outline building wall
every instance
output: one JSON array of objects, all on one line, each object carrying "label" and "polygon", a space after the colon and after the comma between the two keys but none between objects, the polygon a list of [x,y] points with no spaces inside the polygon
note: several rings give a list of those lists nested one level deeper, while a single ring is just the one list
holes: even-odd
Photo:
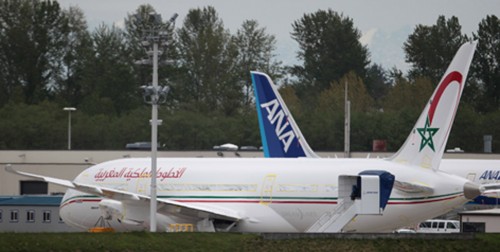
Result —
[{"label": "building wall", "polygon": [[463,214],[461,217],[462,222],[468,222],[485,223],[485,232],[488,233],[500,233],[500,216],[498,215],[473,215]]}]

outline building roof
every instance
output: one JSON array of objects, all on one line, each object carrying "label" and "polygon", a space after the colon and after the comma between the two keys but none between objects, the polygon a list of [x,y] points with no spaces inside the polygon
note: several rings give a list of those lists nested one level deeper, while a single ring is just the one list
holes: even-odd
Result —
[{"label": "building roof", "polygon": [[460,212],[457,214],[462,215],[500,215],[500,209],[498,208],[494,208],[490,209],[478,210],[470,211],[466,211]]},{"label": "building roof", "polygon": [[22,196],[0,196],[0,206],[59,206],[62,200],[62,196],[56,195],[55,196],[49,195],[24,195]]}]

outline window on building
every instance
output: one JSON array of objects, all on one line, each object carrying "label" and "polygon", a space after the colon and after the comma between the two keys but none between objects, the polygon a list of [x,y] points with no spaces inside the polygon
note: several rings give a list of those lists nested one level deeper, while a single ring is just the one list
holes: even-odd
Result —
[{"label": "window on building", "polygon": [[26,211],[26,218],[27,222],[34,222],[35,220],[35,211],[33,210],[30,210]]},{"label": "window on building", "polygon": [[485,223],[475,222],[463,222],[462,225],[462,232],[467,233],[467,232],[484,233],[485,231]]},{"label": "window on building", "polygon": [[44,223],[48,223],[51,222],[51,211],[47,211],[49,210],[43,212],[43,221]]},{"label": "window on building", "polygon": [[10,215],[10,221],[13,222],[18,222],[18,210],[11,210]]},{"label": "window on building", "polygon": [[44,181],[36,181],[29,180],[25,181],[20,181],[20,189],[21,195],[25,195],[42,194],[48,194],[48,183]]}]

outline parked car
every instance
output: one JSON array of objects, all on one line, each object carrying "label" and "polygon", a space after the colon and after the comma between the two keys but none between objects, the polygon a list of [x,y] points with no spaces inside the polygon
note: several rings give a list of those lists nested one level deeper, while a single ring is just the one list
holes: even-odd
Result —
[{"label": "parked car", "polygon": [[412,233],[410,234],[416,233],[416,231],[412,229],[406,228],[403,228],[399,229],[393,232],[396,233]]},{"label": "parked car", "polygon": [[[134,143],[130,143],[126,144],[125,148],[131,150],[151,150],[151,142],[136,142]],[[158,143],[157,145],[157,149],[160,150],[166,150],[166,144],[162,144]]]},{"label": "parked car", "polygon": [[[130,150],[151,150],[151,142],[136,142],[134,143],[129,143],[125,145],[125,149]],[[159,149],[161,148],[160,144],[158,144],[157,147]]]},{"label": "parked car", "polygon": [[151,142],[136,142],[134,143],[130,143],[126,144],[125,148],[131,150],[151,150]]},{"label": "parked car", "polygon": [[456,233],[460,232],[460,222],[456,220],[431,219],[420,223],[418,226],[417,233]]}]

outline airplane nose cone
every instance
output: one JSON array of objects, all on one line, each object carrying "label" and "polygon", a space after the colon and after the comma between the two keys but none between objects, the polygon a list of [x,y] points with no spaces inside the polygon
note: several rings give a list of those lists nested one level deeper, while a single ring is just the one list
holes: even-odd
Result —
[{"label": "airplane nose cone", "polygon": [[481,195],[481,191],[480,186],[473,183],[468,182],[464,184],[464,196],[468,199],[473,199],[480,195]]}]

